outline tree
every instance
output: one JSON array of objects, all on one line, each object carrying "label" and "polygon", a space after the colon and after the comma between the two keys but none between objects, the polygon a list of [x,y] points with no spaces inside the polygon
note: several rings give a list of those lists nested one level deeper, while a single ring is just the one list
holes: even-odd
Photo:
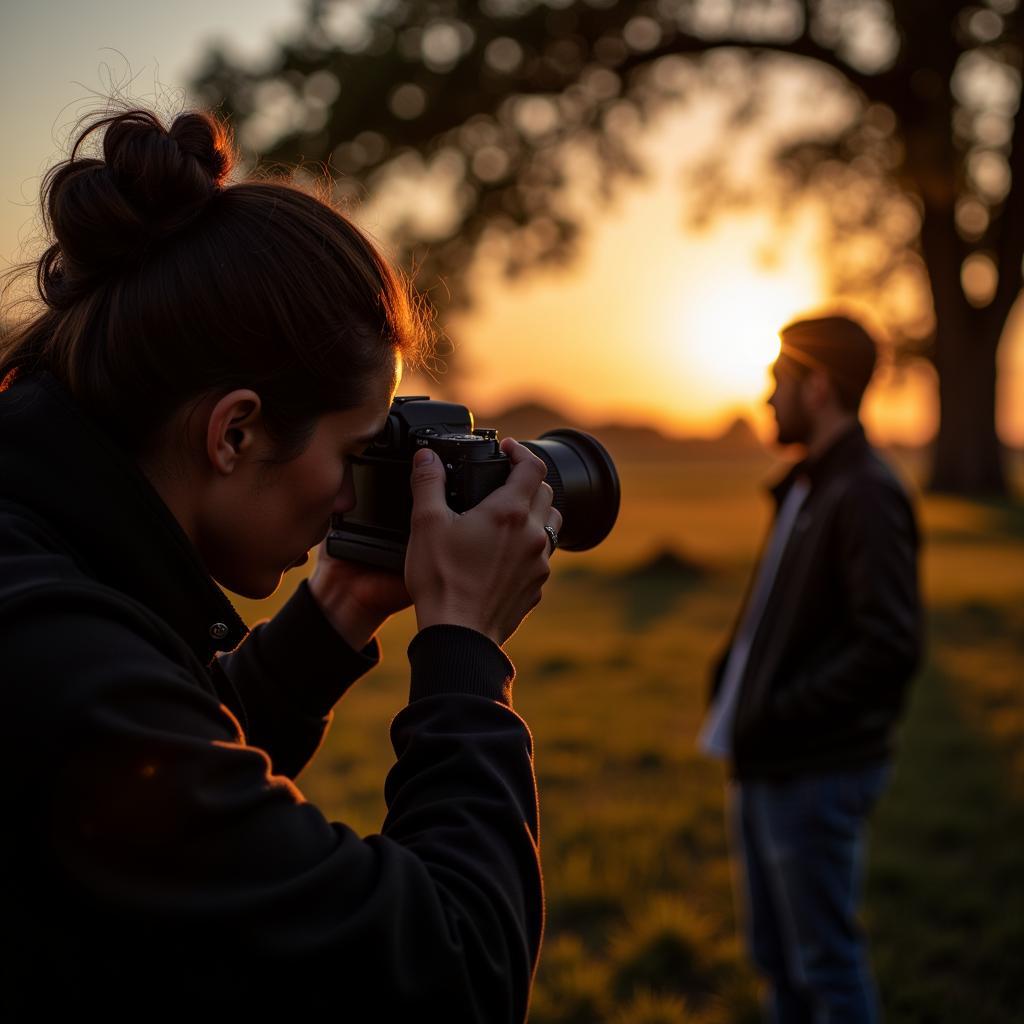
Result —
[{"label": "tree", "polygon": [[[243,67],[213,48],[195,82],[199,96],[239,124],[241,141],[266,161],[321,162],[346,190],[375,187],[410,163],[449,183],[451,214],[445,223],[424,224],[414,216],[396,227],[396,237],[426,283],[465,268],[486,240],[502,237],[508,272],[572,256],[582,229],[565,187],[572,159],[583,153],[601,169],[600,186],[608,194],[622,177],[644,172],[632,144],[638,125],[664,105],[686,102],[700,56],[736,48],[744,76],[731,76],[737,129],[761,116],[759,78],[782,57],[799,61],[849,98],[848,115],[781,146],[775,154],[781,197],[808,188],[829,194],[837,233],[848,244],[836,249],[838,285],[848,293],[916,280],[926,298],[924,306],[891,326],[904,347],[928,356],[938,372],[941,416],[932,481],[934,488],[961,493],[1004,493],[1005,483],[995,422],[997,348],[1021,285],[1024,233],[1024,119],[1018,116],[1024,44],[1017,0],[982,0],[970,5],[941,0],[512,0],[366,0],[344,3],[313,0],[304,30],[264,68]],[[726,154],[718,152],[703,179],[726,182]],[[716,204],[704,201],[695,207],[706,217]],[[731,192],[720,186],[716,203]]]}]

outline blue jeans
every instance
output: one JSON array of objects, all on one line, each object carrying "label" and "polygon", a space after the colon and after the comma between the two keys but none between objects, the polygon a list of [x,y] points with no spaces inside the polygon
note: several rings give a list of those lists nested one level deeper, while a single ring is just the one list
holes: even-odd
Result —
[{"label": "blue jeans", "polygon": [[888,779],[889,765],[778,781],[745,781],[735,784],[732,818],[742,855],[746,935],[752,959],[771,982],[771,1019],[779,1024],[874,1024],[881,1019],[878,1001],[869,966],[865,939],[856,917],[861,892],[868,817]]}]

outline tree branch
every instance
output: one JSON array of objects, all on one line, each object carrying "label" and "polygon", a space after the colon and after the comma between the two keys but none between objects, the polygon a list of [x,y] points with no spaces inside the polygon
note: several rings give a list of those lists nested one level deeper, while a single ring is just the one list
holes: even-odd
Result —
[{"label": "tree branch", "polygon": [[832,68],[842,75],[871,101],[884,102],[890,90],[890,72],[871,75],[858,71],[841,60],[835,52],[816,42],[809,34],[809,29],[805,22],[805,31],[792,41],[756,42],[738,36],[709,39],[678,32],[670,42],[650,50],[629,56],[615,67],[621,74],[628,74],[663,57],[688,55],[728,48],[742,49],[754,54],[774,54],[799,57],[816,61]]}]

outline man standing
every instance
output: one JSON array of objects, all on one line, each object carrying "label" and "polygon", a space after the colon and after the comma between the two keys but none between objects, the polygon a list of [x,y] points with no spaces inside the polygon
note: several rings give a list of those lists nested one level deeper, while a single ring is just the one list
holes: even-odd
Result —
[{"label": "man standing", "polygon": [[862,933],[856,919],[864,861],[866,821],[888,778],[892,733],[921,650],[921,632],[917,577],[918,536],[912,505],[898,479],[867,442],[858,417],[860,401],[874,369],[877,346],[861,325],[836,316],[795,322],[783,329],[770,404],[776,416],[779,444],[803,446],[805,456],[771,489],[777,508],[773,526],[728,648],[715,668],[711,705],[699,739],[704,751],[730,760],[734,785],[732,805],[743,870],[747,936],[753,961],[770,979],[772,1019],[782,1024],[836,1024],[876,1022],[880,1015]]}]

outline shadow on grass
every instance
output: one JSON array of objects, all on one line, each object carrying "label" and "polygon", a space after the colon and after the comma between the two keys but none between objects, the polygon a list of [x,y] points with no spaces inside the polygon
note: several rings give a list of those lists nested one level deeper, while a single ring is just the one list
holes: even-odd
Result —
[{"label": "shadow on grass", "polygon": [[583,584],[592,590],[599,587],[622,607],[624,629],[629,632],[641,631],[658,621],[675,614],[678,600],[705,582],[712,573],[709,568],[674,550],[666,548],[656,552],[647,559],[616,573],[599,573],[583,568],[572,569],[563,574],[563,580],[577,585]]},{"label": "shadow on grass", "polygon": [[968,506],[984,511],[985,523],[983,530],[969,524],[959,528],[948,526],[929,529],[927,540],[930,545],[945,543],[978,543],[990,545],[994,542],[1020,543],[1024,538],[1024,502],[1003,498],[971,498]]},{"label": "shadow on grass", "polygon": [[997,535],[1009,540],[1024,540],[1024,502],[1004,498],[987,500],[977,499],[978,503],[989,510]]},{"label": "shadow on grass", "polygon": [[1024,805],[1013,793],[1009,752],[968,724],[964,708],[971,707],[971,722],[976,721],[971,679],[953,676],[943,670],[943,650],[960,644],[986,642],[1010,647],[1005,615],[996,607],[967,606],[935,615],[932,634],[939,638],[931,667],[917,680],[892,786],[880,805],[873,827],[871,864],[868,881],[867,918],[875,965],[888,1021],[988,1024],[1019,1022],[1024,1004],[1024,975],[1020,963],[1024,940]]}]

